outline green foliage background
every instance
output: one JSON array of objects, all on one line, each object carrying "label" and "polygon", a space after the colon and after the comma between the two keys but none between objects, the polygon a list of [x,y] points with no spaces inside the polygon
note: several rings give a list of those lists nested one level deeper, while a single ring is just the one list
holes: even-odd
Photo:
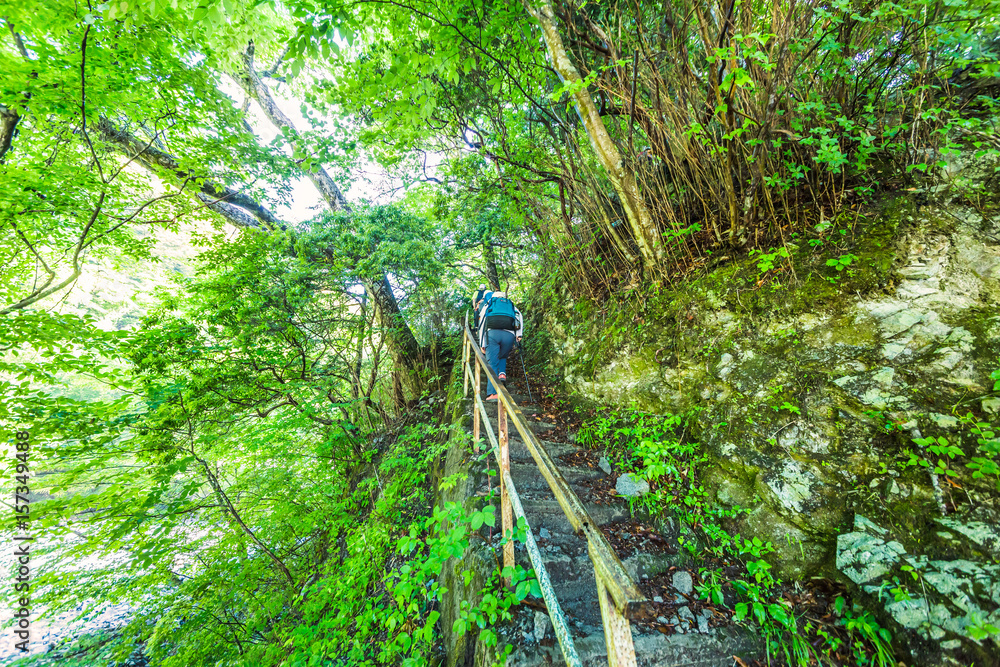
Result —
[{"label": "green foliage background", "polygon": [[[35,530],[46,533],[51,564],[40,570],[32,600],[54,612],[126,601],[136,612],[116,643],[119,657],[141,644],[155,665],[385,664],[431,660],[435,638],[435,568],[468,544],[464,527],[488,518],[430,506],[432,469],[445,437],[435,417],[412,414],[421,395],[444,388],[468,294],[478,283],[496,280],[519,299],[578,300],[581,309],[640,302],[718,257],[756,252],[769,269],[790,259],[787,236],[835,220],[886,190],[918,186],[960,151],[995,157],[998,5],[994,0],[896,3],[672,0],[641,7],[632,3],[407,2],[140,0],[93,3],[4,0],[0,13],[0,428],[30,428],[34,443]],[[200,251],[194,274],[160,286],[137,326],[117,332],[61,305],[82,274],[100,267],[130,271],[155,261],[155,237],[164,231],[191,234]],[[325,175],[345,189],[368,169],[384,171],[397,191],[393,198],[369,192],[347,207],[330,205],[301,224],[282,219],[298,183]],[[581,81],[561,80],[535,15],[548,6]],[[524,585],[466,614],[468,628],[494,623],[531,589],[528,573],[516,573]],[[619,161],[609,170],[578,101],[581,90],[592,100]],[[272,132],[264,127],[266,102],[240,92],[258,77],[287,116]],[[614,183],[632,178],[648,216],[633,226]],[[984,211],[996,206],[990,179],[964,195]],[[528,345],[540,366],[549,348],[541,331]],[[827,261],[839,271],[855,257],[844,253]]]}]

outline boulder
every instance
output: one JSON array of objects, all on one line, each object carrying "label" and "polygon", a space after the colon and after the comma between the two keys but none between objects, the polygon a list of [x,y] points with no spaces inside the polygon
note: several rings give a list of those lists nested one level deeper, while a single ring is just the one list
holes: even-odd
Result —
[{"label": "boulder", "polygon": [[608,475],[612,474],[613,470],[609,460],[606,456],[602,456],[599,461],[599,467],[604,473]]},{"label": "boulder", "polygon": [[627,497],[639,497],[649,492],[650,488],[648,482],[637,475],[633,473],[626,473],[618,477],[616,484],[616,490],[619,495]]}]

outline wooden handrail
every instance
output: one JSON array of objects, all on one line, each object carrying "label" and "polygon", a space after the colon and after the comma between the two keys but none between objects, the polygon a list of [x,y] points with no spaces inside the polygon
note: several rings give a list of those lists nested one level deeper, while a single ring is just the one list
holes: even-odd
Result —
[{"label": "wooden handrail", "polygon": [[[645,613],[650,603],[627,572],[605,536],[587,512],[579,498],[570,487],[541,442],[529,427],[521,410],[494,373],[467,325],[466,317],[465,340],[474,356],[476,365],[483,369],[498,394],[500,402],[508,413],[522,439],[575,531],[584,536],[588,543],[588,551],[595,568],[599,591],[603,586],[618,612],[626,618],[635,618]],[[479,391],[478,384],[472,388]]]}]

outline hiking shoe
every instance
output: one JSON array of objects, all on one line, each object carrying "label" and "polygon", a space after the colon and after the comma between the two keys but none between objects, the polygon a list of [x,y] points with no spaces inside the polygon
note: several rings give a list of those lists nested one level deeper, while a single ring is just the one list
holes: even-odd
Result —
[{"label": "hiking shoe", "polygon": [[488,401],[494,401],[498,400],[498,395],[496,394],[491,394],[487,396],[485,400]]},{"label": "hiking shoe", "polygon": [[497,376],[500,381],[505,383],[505,382],[507,378],[505,373],[501,373]]}]

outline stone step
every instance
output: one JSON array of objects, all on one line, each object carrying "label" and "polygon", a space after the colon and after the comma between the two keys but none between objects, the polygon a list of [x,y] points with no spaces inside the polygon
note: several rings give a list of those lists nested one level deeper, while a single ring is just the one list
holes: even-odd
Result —
[{"label": "stone step", "polygon": [[[556,428],[556,424],[537,418],[542,411],[528,407],[521,407],[519,404],[529,426],[537,436],[542,437],[551,432]],[[488,402],[485,405],[488,418],[492,424],[496,424],[498,416],[498,409],[495,402]],[[515,433],[515,427],[511,424],[511,431]],[[508,423],[510,419],[508,415]]]},{"label": "stone step", "polygon": [[[515,401],[524,416],[530,421],[534,419],[539,415],[544,413],[543,409],[539,407],[531,405],[526,405],[516,398]],[[497,405],[496,401],[484,401],[484,406],[491,421],[495,422],[497,415]],[[476,403],[470,398],[467,402],[467,409],[470,415],[472,409]]]},{"label": "stone step", "polygon": [[[556,461],[557,465],[560,469],[567,468],[572,468],[572,466],[564,466],[559,459],[560,456],[577,451],[579,448],[575,445],[564,443],[554,442],[540,439],[542,444],[550,457]],[[519,436],[515,436],[513,430],[509,442],[509,453],[512,463],[516,461],[524,462],[535,461],[527,447]]]},{"label": "stone step", "polygon": [[[608,665],[593,564],[590,560],[586,540],[575,533],[526,446],[512,427],[509,441],[512,477],[556,595],[567,619],[583,664],[588,667]],[[760,654],[760,646],[752,633],[737,627],[710,627],[704,618],[700,622],[687,607],[683,607],[691,617],[689,626],[672,616],[670,620],[675,629],[683,627],[684,633],[665,635],[632,627],[637,663],[641,667],[666,666],[717,667],[734,665],[734,654],[749,658]],[[555,428],[526,413],[530,425],[572,489],[576,492],[594,523],[598,526],[631,519],[627,502],[617,498],[611,505],[591,502],[587,483],[606,476],[599,468],[568,464],[558,457],[580,450],[576,445],[549,441],[545,436]],[[536,612],[529,610],[519,613],[503,632],[516,649],[506,660],[506,666],[539,667],[565,663],[550,626],[541,645],[534,634]],[[625,569],[636,582],[667,572],[671,567],[689,565],[689,559],[670,537],[674,553],[633,553],[622,560]],[[532,567],[525,545],[516,545],[516,560],[525,568]],[[496,408],[494,404],[487,409],[495,425]],[[497,482],[495,475],[486,483],[496,490]]]},{"label": "stone step", "polygon": [[[526,460],[522,459],[512,460],[510,467],[511,476],[516,486],[521,490],[525,490],[541,488],[548,489],[548,484],[541,471],[529,455]],[[582,481],[595,479],[603,476],[603,471],[577,467],[560,466],[559,470],[563,477],[572,487]]]},{"label": "stone step", "polygon": [[[545,527],[551,533],[573,532],[561,506],[551,495],[551,491],[547,491],[548,497],[532,497],[531,493],[520,494],[529,526],[530,525],[536,532]],[[597,525],[602,525],[615,521],[621,521],[629,518],[628,507],[590,504],[582,497],[584,508]]]},{"label": "stone step", "polygon": [[[699,633],[664,635],[657,633],[643,634],[632,631],[638,667],[728,667],[735,663],[733,655],[755,655],[759,649],[756,642],[745,633],[730,627],[718,628],[709,628],[710,632],[705,634]],[[550,646],[543,645],[522,636],[513,653],[507,658],[506,665],[510,667],[538,667],[565,664],[557,642]],[[602,630],[574,638],[574,643],[584,667],[602,667],[609,664]],[[551,640],[552,632],[550,626],[547,632]]]}]

